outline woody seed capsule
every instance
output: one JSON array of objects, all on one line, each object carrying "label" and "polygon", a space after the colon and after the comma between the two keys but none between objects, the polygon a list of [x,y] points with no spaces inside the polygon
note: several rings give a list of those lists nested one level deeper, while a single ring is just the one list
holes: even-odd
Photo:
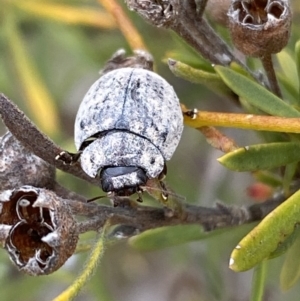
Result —
[{"label": "woody seed capsule", "polygon": [[69,257],[74,253],[78,239],[77,226],[72,214],[66,202],[51,191],[30,186],[23,186],[17,189],[1,191],[0,196],[0,237],[13,263],[22,271],[30,275],[34,276],[50,274],[62,266]]},{"label": "woody seed capsule", "polygon": [[261,57],[279,52],[286,46],[289,38],[291,27],[291,12],[289,0],[232,0],[228,13],[230,29],[234,45],[245,55],[256,57]]}]

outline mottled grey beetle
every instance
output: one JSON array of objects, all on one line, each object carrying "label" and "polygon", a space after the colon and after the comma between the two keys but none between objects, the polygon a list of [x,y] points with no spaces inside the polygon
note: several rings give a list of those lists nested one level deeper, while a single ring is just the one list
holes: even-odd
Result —
[{"label": "mottled grey beetle", "polygon": [[[123,67],[129,59],[124,57],[124,52],[120,51],[115,54],[100,78],[94,83],[85,96],[78,110],[75,123],[75,145],[80,154],[81,168],[92,178],[99,177],[102,189],[106,192],[112,192],[119,196],[125,196],[130,195],[140,190],[140,186],[145,185],[148,179],[162,178],[166,171],[165,162],[171,158],[179,142],[183,128],[183,118],[178,98],[171,85],[154,72],[145,69],[140,64],[142,56],[149,66],[149,54],[142,51],[136,52],[136,60],[133,68],[129,67]],[[113,64],[113,68],[108,67]]]}]

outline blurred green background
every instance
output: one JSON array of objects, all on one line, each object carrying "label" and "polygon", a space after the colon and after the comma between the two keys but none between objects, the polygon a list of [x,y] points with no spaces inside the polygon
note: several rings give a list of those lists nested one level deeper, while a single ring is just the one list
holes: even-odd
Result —
[{"label": "blurred green background", "polygon": [[[23,110],[34,122],[58,144],[67,150],[74,151],[73,136],[73,127],[75,115],[80,102],[88,89],[99,76],[98,72],[114,52],[120,48],[130,51],[130,47],[112,18],[96,0],[32,1],[17,0],[11,1],[0,0],[1,25],[0,30],[0,91],[5,94]],[[215,301],[249,301],[252,271],[241,273],[232,272],[228,267],[228,261],[232,250],[249,228],[244,227],[209,239],[151,252],[141,252],[133,249],[124,241],[108,247],[100,266],[89,284],[76,300],[126,301],[151,300],[182,301],[206,300]],[[180,195],[186,197],[187,202],[205,206],[213,206],[217,200],[228,204],[245,205],[253,202],[247,195],[247,187],[255,182],[249,173],[236,173],[226,170],[216,160],[222,153],[211,148],[197,130],[185,128],[181,142],[168,167],[167,183]],[[147,47],[155,59],[156,71],[173,85],[182,103],[191,108],[196,107],[202,110],[225,112],[241,112],[231,101],[222,99],[201,86],[190,83],[175,77],[164,62],[166,58],[175,56],[184,58],[196,64],[198,56],[169,30],[154,28],[146,23],[136,14],[127,10],[123,2],[119,2],[142,36]],[[0,255],[0,301],[20,301],[51,300],[67,287],[81,269],[87,253],[73,256],[62,269],[52,275],[34,278],[19,273],[9,261],[6,252],[2,251]],[[270,260],[266,296],[265,300],[299,300],[300,284],[284,294],[279,289],[279,273],[283,258]],[[99,189],[58,171],[57,177],[59,182],[69,188],[91,198],[102,193]],[[248,145],[260,141],[260,137],[254,132],[222,128],[222,132],[235,139],[239,145]],[[290,44],[291,52],[300,35],[300,4],[294,0],[294,24]],[[65,16],[61,16],[48,8],[63,4],[68,9]],[[104,15],[96,15],[94,20],[101,19],[99,23],[86,24],[89,15],[92,11]],[[66,16],[70,14],[75,16],[77,11],[80,17],[71,22]],[[226,39],[229,33],[223,28],[219,28]],[[1,134],[6,131],[1,123]],[[63,11],[62,7],[57,7],[57,11]],[[145,201],[154,204],[150,199]],[[51,6],[38,6],[42,4]]]}]

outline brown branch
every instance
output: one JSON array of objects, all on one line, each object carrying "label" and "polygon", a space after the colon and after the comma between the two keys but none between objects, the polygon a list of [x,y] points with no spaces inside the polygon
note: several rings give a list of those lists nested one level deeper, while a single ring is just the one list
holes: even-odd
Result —
[{"label": "brown branch", "polygon": [[269,86],[271,91],[276,95],[281,98],[282,98],[282,94],[279,86],[274,68],[271,54],[267,54],[260,58],[265,71],[269,82]]},{"label": "brown branch", "polygon": [[202,16],[197,14],[197,7],[195,1],[191,0],[184,1],[180,1],[180,6],[181,6],[178,10],[179,14],[175,22],[171,23],[169,27],[173,30],[194,48],[206,59],[213,63],[213,64],[228,65],[233,61],[238,61],[234,56],[232,52],[227,45],[216,33]]},{"label": "brown branch", "polygon": [[79,194],[72,191],[60,185],[59,183],[55,182],[53,187],[52,190],[60,197],[64,199],[75,200],[75,201],[84,202],[85,202],[86,204],[87,200],[84,196],[80,195]]},{"label": "brown branch", "polygon": [[202,17],[204,13],[208,0],[194,0],[196,4],[196,10],[199,17]]},{"label": "brown branch", "polygon": [[66,165],[54,158],[64,150],[58,146],[44,134],[40,132],[37,128],[22,111],[18,109],[19,108],[3,94],[0,94],[0,115],[5,125],[10,131],[19,141],[21,144],[37,156],[59,169],[82,179],[98,186],[99,186],[97,180],[91,178],[83,172],[78,162],[73,165]]},{"label": "brown branch", "polygon": [[[268,214],[284,201],[287,198],[283,192],[275,195],[270,199],[263,203],[261,203],[239,208],[234,206],[229,207],[219,203],[214,208],[209,208],[193,205],[185,204],[183,208],[185,214],[178,216],[163,208],[159,208],[134,205],[136,206],[114,207],[99,205],[95,203],[86,203],[70,201],[69,204],[74,214],[86,217],[87,221],[81,222],[78,230],[82,233],[89,231],[98,231],[109,219],[111,225],[122,224],[130,227],[136,230],[131,233],[140,233],[146,230],[166,226],[184,225],[193,224],[199,224],[207,231],[236,226],[262,220]],[[291,192],[295,192],[296,186]],[[129,200],[127,204],[132,204]]]},{"label": "brown branch", "polygon": [[197,0],[197,5],[194,0],[187,0],[183,1],[179,0],[150,1],[138,0],[125,0],[129,8],[136,11],[151,24],[158,27],[165,27],[173,30],[189,44],[194,48],[206,59],[215,64],[229,65],[231,61],[236,60],[225,42],[217,35],[204,18],[202,18],[201,12],[203,12],[205,3]]},{"label": "brown branch", "polygon": [[232,62],[235,61],[251,74],[259,82],[263,83],[263,79],[259,76],[255,74],[242,62],[236,57],[228,46],[212,28],[202,15],[206,5],[207,0],[169,0],[157,1],[151,0],[147,1],[143,0],[125,0],[125,1],[130,9],[135,11],[138,13],[151,24],[157,27],[163,27],[172,29],[175,32],[206,59],[211,63],[227,66]]}]

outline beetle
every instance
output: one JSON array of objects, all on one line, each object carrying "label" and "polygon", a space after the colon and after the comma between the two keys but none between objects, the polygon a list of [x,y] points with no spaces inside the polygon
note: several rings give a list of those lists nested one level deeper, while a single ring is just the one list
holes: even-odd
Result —
[{"label": "beetle", "polygon": [[101,77],[89,89],[79,107],[75,121],[75,144],[79,154],[81,167],[90,177],[99,179],[103,191],[119,196],[128,196],[141,190],[141,186],[145,185],[149,179],[162,179],[166,173],[166,161],[170,160],[180,140],[183,128],[183,118],[178,98],[172,86],[163,78],[149,69],[149,54],[143,51],[135,52],[135,63],[127,64],[129,59],[124,57],[124,51],[118,51],[108,63]]}]

